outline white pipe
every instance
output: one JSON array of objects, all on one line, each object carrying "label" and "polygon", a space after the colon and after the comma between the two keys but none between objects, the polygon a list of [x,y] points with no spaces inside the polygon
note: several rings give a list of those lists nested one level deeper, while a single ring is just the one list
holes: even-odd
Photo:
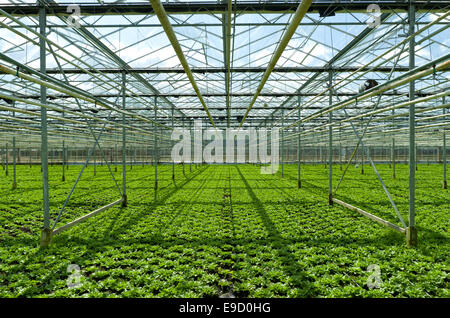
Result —
[{"label": "white pipe", "polygon": [[295,32],[298,26],[307,12],[312,3],[312,0],[303,0],[297,9],[294,15],[290,24],[286,30],[280,42],[271,59],[258,87],[254,96],[251,101],[245,114],[244,115],[239,127],[243,127],[242,126],[263,88],[271,73],[282,54],[287,45]]}]

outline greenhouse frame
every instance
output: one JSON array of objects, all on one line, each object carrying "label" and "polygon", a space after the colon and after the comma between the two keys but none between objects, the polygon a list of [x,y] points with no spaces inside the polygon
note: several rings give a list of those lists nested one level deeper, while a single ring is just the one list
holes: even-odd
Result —
[{"label": "greenhouse frame", "polygon": [[[232,167],[247,167],[256,181],[270,161],[262,160],[261,149],[269,143],[272,156],[279,145],[276,170],[264,175],[275,189],[280,181],[279,192],[311,190],[311,181],[305,181],[311,168],[321,172],[323,186],[315,195],[342,214],[368,218],[367,228],[378,227],[400,233],[407,248],[427,244],[426,235],[421,242],[421,227],[415,216],[423,212],[422,187],[418,193],[416,175],[433,168],[435,206],[445,210],[450,202],[447,186],[447,137],[449,133],[450,1],[393,1],[307,0],[271,1],[241,0],[96,1],[10,0],[0,2],[0,152],[3,175],[2,192],[8,199],[0,210],[26,203],[26,192],[38,187],[39,197],[32,225],[41,229],[28,235],[43,247],[52,248],[63,235],[67,241],[89,222],[96,223],[81,235],[86,240],[97,229],[99,216],[128,209],[139,204],[139,197],[128,193],[135,183],[154,194],[154,200],[168,189],[182,187],[193,178],[207,178],[203,171],[214,169],[213,177]],[[95,193],[96,177],[103,176],[111,194],[92,204],[71,204],[88,172],[91,191]],[[350,174],[373,180],[377,200],[383,201],[383,211],[372,205],[369,188],[359,187],[363,197],[350,200],[347,195],[352,188],[342,190]],[[243,151],[225,158],[223,152],[214,151],[215,161],[209,163],[204,152],[213,135],[228,150],[241,142],[232,136],[243,132]],[[173,132],[187,130],[190,142],[184,144],[182,160],[174,159],[174,147],[179,141]],[[228,175],[216,190],[233,210],[232,185],[223,191]],[[263,206],[243,178],[256,208]],[[444,236],[448,236],[448,211],[443,213]],[[37,181],[28,187],[21,181],[30,179],[27,168]],[[275,222],[262,215],[262,223],[277,228]],[[271,131],[267,141],[251,139]],[[139,178],[151,174],[150,181],[139,183]],[[441,246],[448,251],[447,237]],[[17,222],[5,217],[1,223]],[[285,199],[303,201],[300,193],[297,198]],[[291,225],[301,231],[302,224]],[[244,177],[239,169],[235,176]]]}]

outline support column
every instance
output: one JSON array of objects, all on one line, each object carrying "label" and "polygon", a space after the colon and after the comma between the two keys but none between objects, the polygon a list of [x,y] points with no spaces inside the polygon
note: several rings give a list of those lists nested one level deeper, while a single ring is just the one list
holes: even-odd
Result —
[{"label": "support column", "polygon": [[[43,107],[41,109],[41,166],[43,177],[43,208],[44,226],[41,235],[41,246],[45,247],[49,245],[51,240],[50,216],[49,209],[49,186],[48,163],[48,142],[47,119],[47,109]],[[42,74],[46,74],[46,41],[41,37],[39,41],[40,45],[40,71]],[[39,20],[40,34],[45,37],[46,35],[46,9],[42,6],[39,12]],[[46,104],[47,96],[47,90],[45,86],[41,85],[40,90],[40,101],[42,104]]]},{"label": "support column", "polygon": [[62,146],[62,181],[65,181],[65,142],[63,139]]},{"label": "support column", "polygon": [[189,123],[191,139],[191,149],[189,165],[189,170],[191,173],[192,169],[192,162],[194,154],[194,149],[195,145],[193,135],[194,137],[194,132],[192,128],[192,121],[189,122]]},{"label": "support column", "polygon": [[5,173],[7,177],[9,174],[9,153],[8,144],[7,142],[5,148],[6,154],[5,158],[6,164],[6,171]]},{"label": "support column", "polygon": [[[127,205],[126,182],[126,128],[125,130],[126,121],[125,114],[122,114],[122,122],[123,126],[122,131],[122,175],[123,173],[122,180],[122,207],[126,207]],[[126,80],[126,76],[125,72],[122,72],[122,109],[125,110],[126,108],[126,99],[125,90]]]},{"label": "support column", "polygon": [[16,180],[16,138],[17,137],[13,136],[13,182],[12,189],[16,189],[17,185]]},{"label": "support column", "polygon": [[[297,152],[298,170],[298,188],[301,188],[301,123],[299,123],[298,128]],[[300,108],[298,110],[298,120],[302,119],[301,118],[301,112]],[[298,106],[300,107],[301,103],[301,98],[302,97],[298,96]]]},{"label": "support column", "polygon": [[[174,129],[174,107],[172,104],[171,110],[171,114],[172,116],[171,120],[172,132]],[[175,163],[172,157],[172,180],[176,179],[175,178]],[[171,145],[173,149],[174,141],[171,140]]]},{"label": "support column", "polygon": [[[183,151],[183,155],[182,166],[182,171],[184,177],[185,175],[185,166],[184,157],[185,159],[184,153],[184,149]],[[182,126],[184,132],[185,123],[184,122],[184,117],[182,117]]]},{"label": "support column", "polygon": [[[393,135],[392,140],[392,146],[391,153],[392,159],[391,157],[392,165],[392,176],[394,180],[396,177],[396,166],[395,149],[395,139]],[[395,121],[394,116],[392,120],[393,122],[393,129],[395,129],[395,124],[394,126]],[[395,110],[392,110],[392,115],[395,115]]]},{"label": "support column", "polygon": [[[406,231],[406,242],[408,246],[417,246],[417,230],[415,226],[415,171],[416,163],[415,140],[415,104],[411,103],[409,107],[409,226]],[[415,67],[415,37],[412,37],[409,42],[409,68],[412,69]],[[415,14],[415,9],[414,5],[410,4],[408,13],[409,19],[409,33],[411,36],[414,32]],[[411,81],[409,84],[409,97],[410,101],[415,100],[415,82]]]},{"label": "support column", "polygon": [[284,128],[284,108],[282,107],[281,111],[282,123],[281,121],[282,126],[281,135],[281,176],[283,179],[284,175]]},{"label": "support column", "polygon": [[[154,124],[154,132],[153,130],[154,136],[154,159],[155,177],[155,183],[154,185],[155,191],[158,187],[157,166],[158,162],[158,158],[157,139],[157,135],[156,124]],[[156,123],[157,117],[157,98],[155,95],[154,119]]]},{"label": "support column", "polygon": [[396,165],[395,148],[395,140],[396,139],[392,138],[392,176],[394,180],[396,177]]},{"label": "support column", "polygon": [[[333,161],[332,144],[332,112],[330,112],[329,115],[329,130],[328,143],[329,143],[328,147],[329,159],[328,157],[329,171],[329,189],[328,193],[329,205],[333,205],[332,196],[332,171],[333,173],[332,166]],[[332,73],[330,70],[329,75],[329,86],[331,89],[332,83]],[[331,107],[332,103],[332,91],[330,88],[329,99],[329,104]]]},{"label": "support column", "polygon": [[[442,157],[443,163],[443,189],[447,189],[447,165],[446,146],[446,136],[445,127],[443,127],[443,153]],[[443,114],[446,114],[446,109],[444,107],[443,111]],[[444,96],[443,101],[445,104],[445,98]]]},{"label": "support column", "polygon": [[342,172],[342,142],[341,144],[342,138],[342,134],[341,123],[339,123],[339,168]]}]

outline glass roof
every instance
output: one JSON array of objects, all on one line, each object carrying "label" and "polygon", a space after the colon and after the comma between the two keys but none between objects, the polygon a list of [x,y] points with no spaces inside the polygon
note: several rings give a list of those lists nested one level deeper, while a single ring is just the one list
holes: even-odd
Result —
[{"label": "glass roof", "polygon": [[[227,22],[227,12],[193,12],[186,4],[218,2],[169,0],[162,5],[185,6],[184,12],[168,12],[169,20],[213,120],[217,128],[239,127],[243,116],[248,111],[243,127],[263,127],[280,126],[293,133],[298,127],[298,108],[301,118],[307,118],[330,106],[354,98],[367,80],[375,80],[378,86],[396,80],[409,71],[408,13],[402,9],[381,4],[381,24],[375,28],[369,28],[370,14],[353,9],[350,3],[332,15],[312,10],[306,14],[282,53],[250,111],[249,107],[271,59],[292,19],[295,11],[271,12],[264,10],[264,4],[285,3],[281,1],[244,1],[253,5],[252,10],[235,9],[232,5],[231,20]],[[138,135],[147,130],[151,135],[154,121],[166,128],[191,123],[195,119],[202,119],[205,126],[211,127],[208,117],[185,72],[158,18],[154,15],[149,1],[76,1],[80,8],[79,28],[68,25],[68,15],[51,13],[53,7],[73,5],[72,1],[48,1],[46,45],[46,66],[48,75],[60,83],[69,84],[96,98],[107,101],[115,109],[122,108],[122,72],[126,70],[126,109],[134,115],[127,117],[130,133]],[[39,18],[37,14],[25,14],[27,8],[36,7],[36,1],[0,1],[0,64],[38,79],[40,74],[30,74],[26,67],[40,72]],[[41,117],[11,111],[12,95],[15,108],[35,112],[39,110],[41,84],[0,71],[1,88],[0,111],[0,126],[5,132],[16,124],[18,131],[38,134]],[[420,7],[416,13],[415,30],[427,29],[415,37],[415,66],[420,67],[440,58],[448,61],[450,42],[449,17],[436,21],[450,10],[450,1],[442,1],[441,10]],[[121,121],[121,113],[92,102],[71,96],[60,90],[48,87],[48,102],[56,110],[48,110],[50,127],[56,134],[63,129],[84,129],[80,113],[115,123]],[[333,112],[333,130],[353,134],[349,118],[409,101],[409,82],[377,95],[355,102]],[[369,127],[367,137],[383,142],[389,134],[407,132],[407,106],[397,109],[397,117],[392,117],[392,109],[354,119],[359,128],[365,122]],[[437,124],[438,130],[448,126],[450,118],[441,112],[446,98],[442,96],[416,104],[418,125]],[[449,91],[449,69],[434,72],[415,81],[416,99]],[[326,113],[304,122],[305,136],[326,140],[328,117]],[[83,13],[85,4],[100,7],[110,4],[110,10],[96,14]],[[142,5],[149,5],[149,14],[124,12],[125,4],[132,8]],[[230,64],[228,66],[226,44],[228,22],[230,27]],[[417,129],[424,136],[435,128]],[[334,86],[329,97],[329,71]],[[73,119],[74,123],[59,120],[63,117]],[[328,1],[313,1],[318,5]],[[228,69],[231,77],[227,86]],[[233,1],[233,5],[245,2]]]}]

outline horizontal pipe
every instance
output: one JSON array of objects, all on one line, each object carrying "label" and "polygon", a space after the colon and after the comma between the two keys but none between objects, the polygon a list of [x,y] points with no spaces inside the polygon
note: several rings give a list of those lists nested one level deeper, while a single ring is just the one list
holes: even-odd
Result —
[{"label": "horizontal pipe", "polygon": [[307,12],[312,3],[312,0],[302,0],[297,9],[289,25],[285,31],[275,51],[272,56],[259,84],[255,94],[252,99],[249,105],[247,110],[244,115],[240,124],[240,127],[242,127],[247,117],[263,88],[278,61],[295,32],[298,26]]},{"label": "horizontal pipe", "polygon": [[365,93],[356,97],[326,108],[325,110],[316,113],[293,123],[293,124],[279,129],[286,129],[297,124],[301,122],[305,122],[310,120],[316,118],[343,108],[348,105],[360,101],[367,99],[373,96],[379,95],[384,92],[395,88],[426,76],[438,71],[444,70],[450,67],[450,60],[447,60],[439,64],[434,67],[432,66],[424,70],[416,72],[411,75],[399,79],[395,79],[386,84],[382,85],[378,88],[377,86]]},{"label": "horizontal pipe", "polygon": [[[16,101],[22,103],[36,106],[61,113],[65,113],[80,117],[87,119],[109,124],[114,122],[105,119],[99,118],[70,110],[54,106],[50,104],[42,104],[42,103],[5,94],[0,92],[0,98],[3,98]],[[16,107],[11,107],[0,105],[0,109],[7,110],[14,112],[22,113],[34,116],[39,117],[40,115],[32,111],[26,110]],[[142,129],[133,127],[133,126],[116,123],[117,126],[122,127],[136,131],[142,134],[153,136],[153,133],[146,131]],[[79,121],[62,117],[48,115],[48,117],[53,119],[62,121],[69,122],[76,124],[86,125],[86,123]],[[109,128],[107,129],[117,129],[115,128]]]},{"label": "horizontal pipe", "polygon": [[159,0],[150,0],[152,6],[175,52],[194,90],[197,95],[199,100],[205,111],[213,127],[215,127],[215,124],[201,93],[197,85],[188,63],[185,57],[180,44],[177,39],[177,38],[166,13],[163,6]]},{"label": "horizontal pipe", "polygon": [[[390,67],[379,67],[375,69],[363,68],[348,66],[326,68],[328,67],[309,67],[274,67],[272,73],[318,73],[331,71],[336,72],[354,72],[369,71],[386,73],[391,71],[400,72],[410,71],[408,67],[404,67],[398,66],[393,69]],[[100,72],[104,74],[121,74],[122,72],[126,72],[130,74],[138,73],[145,74],[164,74],[169,73],[184,74],[185,72],[183,68],[157,68],[134,68],[130,69],[114,68],[78,69],[74,68],[66,68],[62,70],[66,74],[83,74],[87,72]],[[226,73],[227,69],[223,67],[196,67],[191,69],[192,73],[206,74],[209,73]],[[260,67],[234,67],[229,70],[233,73],[261,73],[266,71],[266,68]],[[58,69],[54,68],[55,69],[47,69],[47,74],[59,74],[62,72]]]},{"label": "horizontal pipe", "polygon": [[[159,97],[182,98],[188,98],[197,97],[197,95],[192,93],[178,93],[146,94],[140,93],[135,96],[150,98]],[[295,96],[316,96],[317,92],[297,93],[260,93],[259,97],[274,97],[279,98]],[[408,96],[408,93],[396,92],[387,92],[380,95],[384,96]],[[235,97],[251,97],[255,95],[252,93],[232,93],[228,96]],[[202,95],[205,97],[225,97],[228,95],[224,93],[207,93]],[[117,97],[117,94],[93,94],[92,97],[103,98],[108,98]],[[48,99],[58,99],[73,98],[72,96],[66,95],[48,95]],[[350,97],[354,97],[356,93],[348,92],[342,92],[340,93],[333,94],[333,96]],[[34,94],[36,95],[19,95],[23,98],[39,99],[40,95]],[[418,91],[415,96],[422,97],[430,96],[433,94]],[[279,109],[279,106],[265,107],[265,109]],[[142,110],[150,110],[154,108],[141,107]],[[204,108],[187,108],[193,110],[201,110]],[[235,108],[232,109],[247,109],[247,107],[241,107]],[[184,118],[183,116],[173,117],[176,118]],[[285,107],[285,109],[292,109],[292,107]],[[213,107],[209,107],[209,110],[213,110]],[[129,110],[134,109],[130,106]],[[184,108],[177,107],[177,109],[182,109]],[[257,107],[253,107],[252,109],[257,109]],[[311,107],[307,108],[311,110]]]},{"label": "horizontal pipe", "polygon": [[[394,50],[403,46],[413,38],[418,35],[432,27],[436,23],[445,19],[450,15],[450,11],[444,12],[444,14],[407,37],[403,40],[382,53],[361,67],[362,68],[367,68],[373,63],[379,60],[386,55]],[[316,99],[322,96],[326,93],[331,90],[336,90],[337,86],[347,81],[353,81],[357,79],[355,78],[350,80],[349,78],[358,72],[355,71],[348,75],[344,78],[331,85],[326,89],[311,99],[305,104],[296,108],[305,107],[310,104]],[[378,67],[383,64],[387,63],[390,59],[386,59],[374,67]],[[285,116],[288,117],[297,109],[294,109]],[[411,73],[410,71],[399,77],[405,76]],[[365,72],[356,77],[358,78],[365,74]],[[373,88],[368,91],[371,92],[378,87]],[[436,60],[442,61],[442,57]],[[399,50],[401,51],[397,54],[401,54],[403,50]],[[361,93],[356,98],[360,98]],[[420,69],[420,67],[415,69]],[[392,79],[389,83],[393,81]],[[429,63],[425,64],[428,65]]]},{"label": "horizontal pipe", "polygon": [[120,204],[123,200],[122,198],[102,207],[79,218],[60,227],[52,231],[52,235],[55,235],[60,233],[80,223],[85,221],[90,218],[114,206]]},{"label": "horizontal pipe", "polygon": [[[0,9],[0,13],[24,28],[32,34],[38,37],[41,41],[45,41],[54,55],[51,46],[55,47],[64,52],[67,56],[55,54],[61,59],[80,70],[84,70],[89,75],[108,85],[112,89],[121,88],[131,92],[131,96],[134,96],[130,89],[115,81],[114,78],[110,78],[104,74],[102,75],[107,78],[105,79],[98,76],[99,72],[97,71],[93,73],[86,69],[82,69],[82,67],[73,61],[77,61],[89,68],[91,67],[84,59],[79,58],[63,47],[33,29],[28,27],[19,20],[15,18],[6,12]],[[40,45],[39,43],[25,34],[0,21],[0,26],[4,27],[27,40],[27,41],[36,45]],[[38,74],[42,78],[46,78],[54,83],[57,81],[47,75],[23,65],[21,67],[26,69],[34,74]],[[1,58],[17,66],[19,66],[17,62],[4,54],[0,53]],[[84,94],[82,90],[72,86],[70,89],[78,92]],[[59,85],[66,88],[71,85],[64,83],[59,83]],[[146,100],[141,98],[142,103],[147,103]],[[135,74],[132,76],[139,78],[139,74]],[[65,36],[64,38],[70,42]]]},{"label": "horizontal pipe", "polygon": [[332,201],[355,212],[359,213],[380,224],[386,226],[399,232],[403,234],[407,233],[406,232],[406,229],[398,226],[392,223],[374,215],[361,209],[335,198],[332,198]]},{"label": "horizontal pipe", "polygon": [[74,92],[68,89],[42,80],[34,77],[23,72],[18,71],[10,68],[4,65],[0,64],[0,73],[3,73],[13,75],[25,80],[35,83],[60,92],[66,94],[75,98],[81,99],[90,103],[107,108],[108,109],[125,115],[131,117],[150,123],[170,129],[170,128],[163,125],[159,123],[128,111],[124,111],[118,108],[109,105],[103,101],[99,101],[94,97]]}]

